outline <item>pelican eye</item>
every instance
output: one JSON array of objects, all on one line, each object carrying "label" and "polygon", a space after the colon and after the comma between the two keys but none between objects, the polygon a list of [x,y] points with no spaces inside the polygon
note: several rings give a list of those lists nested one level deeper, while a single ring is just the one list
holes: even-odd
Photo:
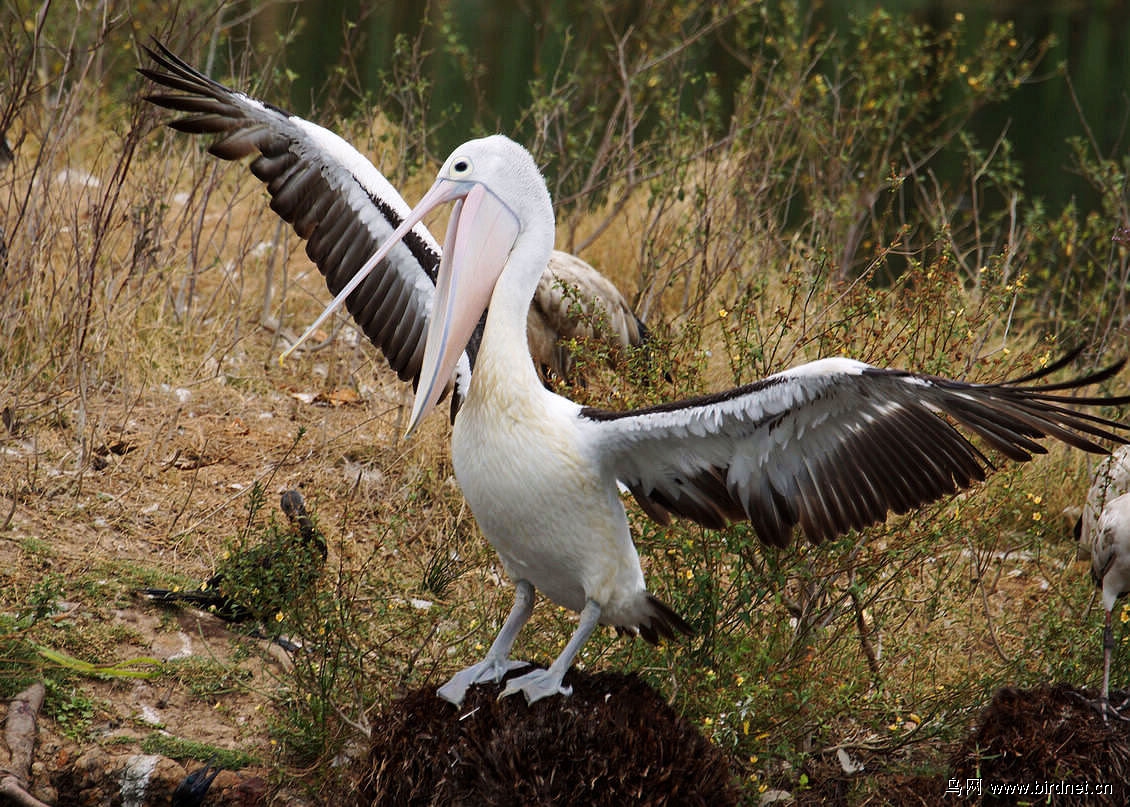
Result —
[{"label": "pelican eye", "polygon": [[459,158],[452,163],[451,170],[452,175],[457,176],[461,176],[469,174],[472,169],[471,161],[467,158]]}]

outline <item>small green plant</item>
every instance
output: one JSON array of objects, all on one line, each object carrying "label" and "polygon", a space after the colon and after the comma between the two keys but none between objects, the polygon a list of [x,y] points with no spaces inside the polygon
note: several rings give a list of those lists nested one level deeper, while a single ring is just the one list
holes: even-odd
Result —
[{"label": "small green plant", "polygon": [[50,677],[44,679],[46,691],[44,703],[44,712],[56,722],[63,733],[75,741],[83,742],[98,711],[98,705],[75,685],[64,680]]},{"label": "small green plant", "polygon": [[228,749],[163,733],[152,733],[141,740],[141,751],[146,754],[157,754],[180,760],[194,759],[227,770],[236,770],[253,765],[260,764],[260,760],[253,755],[241,751]]},{"label": "small green plant", "polygon": [[17,619],[17,625],[26,628],[58,611],[58,603],[63,597],[63,579],[61,575],[49,573],[33,585],[26,602]]},{"label": "small green plant", "polygon": [[452,585],[464,572],[466,568],[459,558],[448,549],[438,546],[428,559],[421,582],[421,588],[437,597],[442,598]]}]

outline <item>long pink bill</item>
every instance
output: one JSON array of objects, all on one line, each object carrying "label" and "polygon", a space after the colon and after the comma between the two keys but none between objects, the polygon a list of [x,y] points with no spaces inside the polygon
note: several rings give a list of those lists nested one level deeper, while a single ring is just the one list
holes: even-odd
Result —
[{"label": "long pink bill", "polygon": [[491,294],[519,231],[519,221],[506,206],[481,185],[471,182],[461,182],[440,178],[375,254],[367,261],[296,342],[280,355],[280,364],[303,343],[341,306],[364,279],[419,221],[440,205],[454,201],[456,205],[449,223],[436,283],[419,380],[407,434],[411,434],[420,421],[438,402],[479,319],[489,303]]},{"label": "long pink bill", "polygon": [[[519,222],[510,209],[482,185],[472,184],[455,205],[446,234],[417,390],[406,433],[410,435],[420,421],[438,402],[478,322],[489,303],[496,284],[519,232]],[[446,180],[439,180],[433,188],[434,192]]]}]

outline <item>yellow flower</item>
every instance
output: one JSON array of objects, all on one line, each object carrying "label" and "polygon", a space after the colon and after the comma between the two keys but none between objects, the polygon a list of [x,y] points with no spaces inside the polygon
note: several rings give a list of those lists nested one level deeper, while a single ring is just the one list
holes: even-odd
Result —
[{"label": "yellow flower", "polygon": [[728,310],[724,308],[720,308],[718,312],[719,318],[724,319],[728,316]]}]

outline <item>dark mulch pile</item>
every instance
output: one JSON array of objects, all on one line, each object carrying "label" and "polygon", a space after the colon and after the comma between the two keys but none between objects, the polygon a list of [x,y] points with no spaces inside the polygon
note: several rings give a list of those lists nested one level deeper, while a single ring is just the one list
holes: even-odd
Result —
[{"label": "dark mulch pile", "polygon": [[460,709],[436,697],[433,686],[413,692],[389,707],[373,724],[369,769],[361,782],[360,805],[567,805],[732,805],[738,803],[727,758],[637,676],[608,673],[591,675],[572,670],[565,680],[574,690],[569,698],[553,697],[528,706],[520,695],[498,700],[499,686],[474,686]]},{"label": "dark mulch pile", "polygon": [[805,763],[804,770],[808,777],[808,786],[792,793],[794,799],[790,804],[796,807],[884,807],[891,804],[900,807],[935,807],[943,802],[946,783],[943,775],[897,773],[892,771],[906,766],[904,760],[887,758],[884,754],[859,753],[852,755],[867,766],[863,772],[852,774],[845,773],[835,755],[814,756]]},{"label": "dark mulch pile", "polygon": [[[608,673],[589,675],[572,671],[573,697],[548,699],[528,707],[519,696],[497,700],[498,687],[475,687],[460,710],[436,698],[432,687],[412,693],[389,708],[374,724],[369,765],[363,780],[360,805],[446,805],[450,804],[731,805],[738,802],[727,758],[637,677]],[[954,800],[964,803],[1130,805],[1130,721],[1103,718],[1092,704],[1097,693],[1058,683],[1025,690],[1002,688],[982,713],[976,728],[953,752],[946,772],[911,774],[902,761],[879,754],[859,753],[866,772],[846,774],[832,754],[813,756],[805,767],[809,785],[794,793],[795,805],[932,805]],[[1112,693],[1112,702],[1130,717],[1130,693]],[[1029,787],[1028,794],[1002,792],[1009,784]],[[946,790],[952,782],[962,786],[961,795]],[[979,782],[979,798],[967,788]]]},{"label": "dark mulch pile", "polygon": [[[1113,718],[1106,722],[1092,704],[1097,693],[1058,683],[1027,690],[1001,688],[979,719],[978,728],[963,742],[951,760],[952,776],[964,784],[967,779],[980,779],[984,804],[1011,804],[1026,800],[1032,803],[1063,803],[1105,805],[1126,805],[1130,800],[1130,722]],[[1026,798],[992,792],[991,785],[1027,785],[1032,788]],[[1128,700],[1127,692],[1111,692],[1111,702],[1120,707]],[[1097,785],[1113,785],[1112,793],[1095,793]],[[1075,792],[1076,788],[1091,788],[1091,792]]]}]

